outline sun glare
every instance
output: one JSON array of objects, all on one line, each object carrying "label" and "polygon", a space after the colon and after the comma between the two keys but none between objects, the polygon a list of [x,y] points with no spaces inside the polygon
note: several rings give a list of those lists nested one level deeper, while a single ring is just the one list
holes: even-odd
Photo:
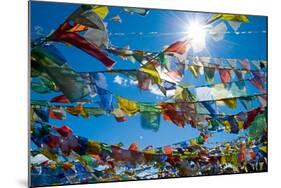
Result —
[{"label": "sun glare", "polygon": [[196,21],[192,22],[190,22],[187,26],[188,39],[189,38],[190,38],[192,47],[193,47],[193,50],[198,52],[204,49],[206,45],[206,37],[207,31],[205,26]]}]

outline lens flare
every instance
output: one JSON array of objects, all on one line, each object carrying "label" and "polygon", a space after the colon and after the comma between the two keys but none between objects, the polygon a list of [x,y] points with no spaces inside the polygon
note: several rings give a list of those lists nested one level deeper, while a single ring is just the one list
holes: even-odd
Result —
[{"label": "lens flare", "polygon": [[207,31],[205,26],[196,21],[192,22],[190,22],[187,27],[188,38],[190,38],[192,47],[194,48],[192,49],[196,52],[202,51],[204,49],[206,45],[206,37]]}]

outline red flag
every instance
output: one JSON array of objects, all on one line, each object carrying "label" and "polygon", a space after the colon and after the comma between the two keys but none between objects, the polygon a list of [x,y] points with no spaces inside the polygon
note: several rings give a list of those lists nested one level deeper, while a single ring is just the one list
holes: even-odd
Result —
[{"label": "red flag", "polygon": [[132,143],[129,148],[130,151],[138,151],[138,145],[136,143]]},{"label": "red flag", "polygon": [[251,111],[247,112],[247,119],[244,123],[243,127],[245,128],[243,129],[247,129],[252,123],[255,119],[258,114],[262,112],[263,112],[263,108],[259,108],[255,109]]},{"label": "red flag", "polygon": [[74,46],[84,51],[90,55],[93,56],[102,62],[106,67],[111,68],[114,64],[115,62],[107,56],[107,54],[102,51],[93,44],[86,40],[85,38],[74,32],[70,32],[73,27],[67,22],[66,22],[63,24],[52,34],[51,39],[55,40],[56,41],[60,41],[65,42]]},{"label": "red flag", "polygon": [[178,41],[172,44],[167,48],[163,51],[166,52],[168,52],[177,53],[182,55],[187,52],[188,52],[188,51],[191,47],[191,45],[187,42],[189,41],[186,40],[182,41]]},{"label": "red flag", "polygon": [[64,95],[59,95],[61,96],[57,96],[52,99],[51,98],[51,102],[62,103],[70,103],[70,102],[66,96]]},{"label": "red flag", "polygon": [[164,119],[167,120],[171,121],[179,127],[184,127],[185,123],[185,118],[184,113],[176,110],[176,104],[174,103],[161,103],[160,105],[162,109],[162,114]]},{"label": "red flag", "polygon": [[219,69],[219,73],[220,75],[221,81],[225,84],[229,82],[231,78],[231,70],[227,69]]},{"label": "red flag", "polygon": [[49,117],[53,119],[61,120],[65,119],[65,112],[59,107],[49,107]]},{"label": "red flag", "polygon": [[164,146],[164,154],[168,155],[172,155],[173,151],[172,146]]},{"label": "red flag", "polygon": [[49,135],[49,137],[47,139],[46,144],[51,148],[55,148],[59,146],[61,142],[60,143],[60,138],[57,136]]},{"label": "red flag", "polygon": [[63,125],[62,127],[55,127],[55,130],[60,134],[65,137],[66,137],[72,133],[71,127],[70,129],[68,126]]}]

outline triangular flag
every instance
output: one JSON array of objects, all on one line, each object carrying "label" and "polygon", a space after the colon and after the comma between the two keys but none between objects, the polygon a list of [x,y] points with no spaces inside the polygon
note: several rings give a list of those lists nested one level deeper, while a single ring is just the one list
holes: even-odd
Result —
[{"label": "triangular flag", "polygon": [[227,106],[232,109],[236,108],[237,106],[237,102],[236,98],[232,98],[228,99],[224,99],[222,100],[226,106]]},{"label": "triangular flag", "polygon": [[216,68],[214,67],[204,67],[205,77],[206,81],[210,84],[213,83],[215,72]]},{"label": "triangular flag", "polygon": [[224,84],[228,83],[231,79],[231,70],[229,69],[219,69],[219,72],[221,80]]},{"label": "triangular flag", "polygon": [[51,102],[58,103],[70,103],[69,99],[64,95],[61,95],[57,96],[51,99]]},{"label": "triangular flag", "polygon": [[167,48],[164,51],[164,53],[174,53],[182,55],[188,52],[188,51],[191,47],[191,46],[187,40],[183,40],[185,41],[178,41],[172,44]]},{"label": "triangular flag", "polygon": [[233,21],[228,21],[228,22],[232,29],[236,32],[239,28],[241,24],[241,22]]},{"label": "triangular flag", "polygon": [[219,41],[223,39],[225,34],[227,30],[227,28],[224,22],[220,22],[220,23],[213,27],[209,32],[209,33],[214,41]]},{"label": "triangular flag", "polygon": [[188,67],[191,72],[195,78],[198,78],[198,76],[200,72],[200,66],[196,65],[189,65]]}]

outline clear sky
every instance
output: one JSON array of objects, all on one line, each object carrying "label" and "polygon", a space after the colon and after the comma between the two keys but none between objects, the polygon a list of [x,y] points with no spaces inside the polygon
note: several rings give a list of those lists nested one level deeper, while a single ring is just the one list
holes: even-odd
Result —
[{"label": "clear sky", "polygon": [[[156,147],[175,143],[198,136],[199,132],[188,125],[184,128],[179,128],[171,122],[165,121],[161,118],[161,124],[158,132],[142,129],[140,123],[140,115],[129,117],[126,122],[118,123],[113,116],[90,117],[89,119],[79,118],[67,114],[67,119],[63,121],[51,120],[50,123],[57,126],[67,125],[72,128],[75,134],[92,139],[110,144],[115,144],[121,142],[127,147],[133,142],[138,143],[141,148],[151,144]],[[183,12],[177,11],[151,10],[148,15],[142,16],[135,14],[132,15],[122,11],[121,7],[109,7],[110,11],[104,21],[107,25],[108,32],[113,33],[148,32],[171,33],[185,32],[189,20],[196,19],[205,19],[209,17],[210,13]],[[224,40],[216,42],[207,36],[207,49],[197,54],[190,52],[190,55],[202,55],[214,57],[233,58],[266,59],[266,33],[260,32],[249,34],[237,34],[233,33],[226,34]],[[38,30],[44,35],[48,34],[59,26],[75,9],[79,7],[79,4],[50,3],[46,2],[32,2],[31,7],[31,36],[32,40],[39,37]],[[162,35],[145,35],[141,36],[135,35],[120,36],[110,35],[109,40],[112,45],[122,47],[129,45],[131,49],[158,51],[162,50],[164,45],[169,45],[185,36],[182,34]],[[78,72],[106,70],[106,68],[102,63],[78,49],[61,43],[55,43],[55,45],[61,52],[67,60],[67,63]],[[147,91],[141,91],[134,85],[120,85],[113,82],[115,75],[110,75],[106,74],[108,89],[118,95],[134,100],[144,102],[158,102],[164,100],[159,96]],[[242,24],[238,31],[262,31],[266,30],[266,17],[258,16],[249,16],[250,23]],[[117,62],[113,69],[122,69],[139,68],[139,64],[120,59],[119,57],[110,55]],[[204,76],[200,76],[197,81],[192,77],[190,72],[186,70],[184,80],[196,85],[205,84]],[[218,141],[231,140],[238,135],[223,133],[216,133],[215,137],[209,141]],[[58,93],[42,94],[31,93],[32,99],[44,99],[48,100],[55,96],[59,95]],[[118,14],[122,20],[121,24],[110,21],[109,19]],[[238,108],[233,111],[222,108],[225,112],[233,113],[245,110],[238,104]],[[220,82],[217,74],[214,81]],[[255,92],[253,88],[248,88],[251,92]],[[123,78],[128,79],[126,76],[118,75]],[[98,97],[93,100],[97,101]]]}]

